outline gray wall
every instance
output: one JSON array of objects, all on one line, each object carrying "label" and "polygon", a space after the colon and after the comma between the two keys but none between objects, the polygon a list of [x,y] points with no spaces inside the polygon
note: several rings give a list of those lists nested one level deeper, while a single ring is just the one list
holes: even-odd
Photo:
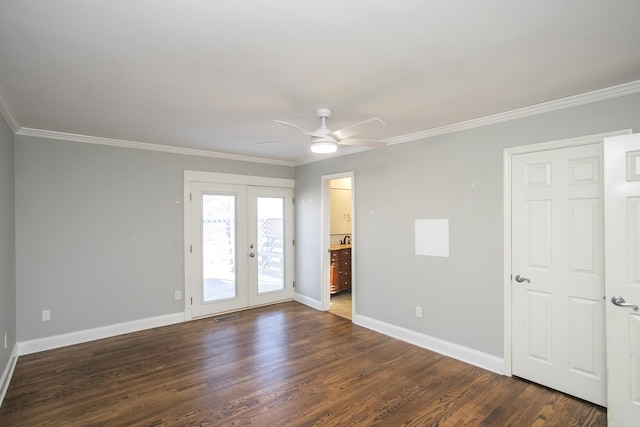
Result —
[{"label": "gray wall", "polygon": [[[14,193],[14,134],[2,116],[0,114],[0,374],[3,372],[16,341],[16,285],[15,262],[15,216]],[[4,336],[7,332],[7,350],[4,349]]]},{"label": "gray wall", "polygon": [[[357,313],[365,316],[500,357],[503,351],[503,148],[632,128],[640,132],[640,94],[628,96],[408,143],[400,144],[296,167],[296,192],[297,292],[320,301],[320,204],[322,175],[355,170],[355,230],[357,289]],[[414,219],[450,219],[450,258],[418,256],[414,254]],[[415,308],[423,306],[423,318],[415,318]]]},{"label": "gray wall", "polygon": [[[33,339],[184,311],[184,301],[174,301],[174,290],[184,289],[183,244],[183,170],[195,170],[286,178],[293,178],[294,170],[289,167],[207,158],[28,137],[17,135],[15,142],[17,329],[18,341]],[[41,322],[41,311],[51,309],[51,322]]]}]

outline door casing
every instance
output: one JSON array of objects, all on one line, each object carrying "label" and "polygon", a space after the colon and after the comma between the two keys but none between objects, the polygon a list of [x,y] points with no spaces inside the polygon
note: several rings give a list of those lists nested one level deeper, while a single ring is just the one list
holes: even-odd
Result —
[{"label": "door casing", "polygon": [[505,149],[503,153],[503,215],[504,233],[503,249],[504,260],[503,264],[504,320],[503,328],[504,332],[504,354],[503,375],[512,376],[512,358],[511,354],[512,348],[512,306],[511,302],[512,296],[512,281],[511,277],[513,273],[511,268],[512,262],[512,243],[511,194],[512,156],[520,154],[601,143],[608,137],[631,134],[631,129],[561,140],[515,147]]}]

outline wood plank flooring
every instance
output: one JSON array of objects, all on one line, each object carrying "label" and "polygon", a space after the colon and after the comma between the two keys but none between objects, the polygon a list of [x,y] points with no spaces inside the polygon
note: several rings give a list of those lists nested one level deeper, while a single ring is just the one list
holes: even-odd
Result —
[{"label": "wood plank flooring", "polygon": [[284,426],[606,426],[605,409],[525,381],[492,373],[362,328],[341,317],[315,310],[293,302],[240,312],[237,319],[218,322],[210,318],[149,330],[20,357],[0,412],[0,426],[229,426],[233,425]]}]

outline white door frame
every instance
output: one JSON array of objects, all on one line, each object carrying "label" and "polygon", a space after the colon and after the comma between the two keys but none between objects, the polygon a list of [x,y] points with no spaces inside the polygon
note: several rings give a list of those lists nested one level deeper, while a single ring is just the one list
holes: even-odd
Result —
[{"label": "white door frame", "polygon": [[291,179],[218,173],[199,171],[184,170],[183,190],[184,198],[183,204],[184,218],[184,282],[183,286],[184,304],[184,321],[193,320],[191,306],[192,290],[190,285],[196,272],[194,269],[198,263],[192,262],[191,253],[191,244],[190,240],[191,232],[191,217],[190,213],[191,183],[196,182],[227,184],[233,184],[287,188],[295,188],[295,180]]},{"label": "white door frame", "polygon": [[322,187],[321,196],[321,206],[322,218],[320,230],[321,254],[321,264],[322,268],[321,275],[321,311],[328,311],[330,307],[330,256],[329,252],[330,248],[330,221],[331,217],[330,206],[330,181],[334,179],[345,178],[351,178],[351,184],[352,188],[351,197],[351,211],[352,225],[351,234],[353,243],[351,248],[352,264],[351,284],[352,290],[352,319],[356,312],[356,298],[357,286],[355,262],[356,247],[355,242],[357,242],[356,236],[355,187],[355,175],[353,171],[321,176],[321,183]]},{"label": "white door frame", "polygon": [[504,338],[503,375],[512,376],[512,345],[511,334],[512,310],[511,299],[512,273],[511,269],[512,261],[512,239],[511,196],[512,156],[522,154],[557,149],[594,144],[602,144],[607,137],[631,134],[632,130],[617,131],[574,138],[514,147],[505,149],[503,153],[503,211],[504,235],[503,250],[504,260],[503,267],[504,271],[503,280],[504,302]]}]

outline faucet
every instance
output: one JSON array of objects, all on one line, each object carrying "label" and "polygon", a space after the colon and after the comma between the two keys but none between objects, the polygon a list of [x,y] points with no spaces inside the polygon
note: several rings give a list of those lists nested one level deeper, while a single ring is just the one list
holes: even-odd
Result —
[{"label": "faucet", "polygon": [[351,244],[351,236],[348,235],[343,239],[342,244]]}]

